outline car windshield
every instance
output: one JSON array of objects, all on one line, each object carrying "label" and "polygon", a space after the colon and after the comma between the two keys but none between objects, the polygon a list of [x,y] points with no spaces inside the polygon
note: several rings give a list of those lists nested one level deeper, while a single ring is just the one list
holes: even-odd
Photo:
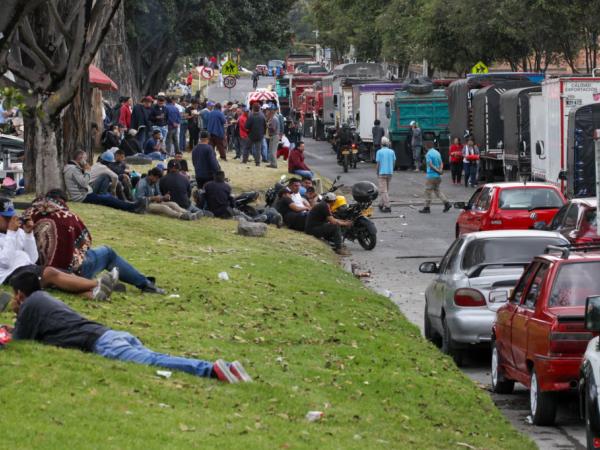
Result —
[{"label": "car windshield", "polygon": [[544,253],[547,246],[552,245],[565,245],[565,241],[559,238],[551,237],[505,237],[501,238],[478,239],[470,242],[465,249],[462,264],[462,270],[469,271],[477,266],[486,265],[500,265],[508,263],[528,263],[536,256]]},{"label": "car windshield", "polygon": [[559,208],[563,206],[563,201],[559,194],[554,189],[548,188],[510,188],[501,191],[499,199],[499,207],[503,210],[515,210],[524,209],[528,210],[535,209],[548,209]]},{"label": "car windshield", "polygon": [[578,262],[565,264],[561,267],[553,286],[549,301],[549,307],[584,306],[587,297],[593,295],[600,295],[600,278],[597,273],[600,273],[600,262]]}]

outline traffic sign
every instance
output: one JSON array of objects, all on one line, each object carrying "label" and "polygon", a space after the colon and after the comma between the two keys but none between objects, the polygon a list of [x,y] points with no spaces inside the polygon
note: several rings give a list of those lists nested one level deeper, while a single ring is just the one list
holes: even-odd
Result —
[{"label": "traffic sign", "polygon": [[235,77],[231,76],[228,76],[223,79],[223,84],[226,88],[231,89],[234,87],[235,87],[237,81]]},{"label": "traffic sign", "polygon": [[207,66],[203,66],[205,67],[202,67],[200,74],[204,79],[209,80],[213,78],[214,74],[214,70],[211,68]]},{"label": "traffic sign", "polygon": [[226,76],[236,76],[239,74],[239,70],[237,64],[236,66],[235,62],[230,59],[228,59],[223,65],[221,69],[221,73]]},{"label": "traffic sign", "polygon": [[485,74],[489,73],[488,66],[481,61],[480,61],[474,65],[471,70],[472,75],[473,74]]}]

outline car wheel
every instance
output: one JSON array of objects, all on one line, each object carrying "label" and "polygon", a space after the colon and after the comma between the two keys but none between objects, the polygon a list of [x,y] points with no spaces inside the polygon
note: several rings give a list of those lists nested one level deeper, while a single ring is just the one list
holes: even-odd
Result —
[{"label": "car wheel", "polygon": [[532,420],[534,425],[545,426],[549,426],[554,424],[556,413],[557,403],[555,394],[552,392],[544,392],[540,391],[539,382],[534,368],[531,375],[530,396],[530,409]]},{"label": "car wheel", "polygon": [[462,349],[458,349],[452,339],[451,333],[444,318],[442,322],[443,331],[441,348],[442,352],[450,356],[458,367],[461,367],[463,364],[463,353]]},{"label": "car wheel", "polygon": [[459,238],[460,234],[460,229],[458,225],[456,225],[455,230],[455,238]]},{"label": "car wheel", "polygon": [[491,373],[492,389],[493,392],[501,394],[509,394],[513,393],[515,381],[506,379],[502,373],[500,355],[496,345],[495,341],[492,341]]}]

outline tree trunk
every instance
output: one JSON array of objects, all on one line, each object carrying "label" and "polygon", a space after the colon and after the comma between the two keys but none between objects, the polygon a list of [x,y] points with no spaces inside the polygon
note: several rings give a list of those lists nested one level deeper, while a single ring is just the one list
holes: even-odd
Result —
[{"label": "tree trunk", "polygon": [[124,6],[125,2],[121,2],[121,5],[112,20],[110,28],[96,56],[95,64],[113,80],[118,85],[119,89],[117,92],[105,91],[103,95],[105,99],[116,105],[120,96],[130,96],[139,100],[139,88],[136,81],[130,52],[127,42],[127,35],[125,23],[125,17]]},{"label": "tree trunk", "polygon": [[[61,115],[61,134],[58,140],[61,168],[71,159],[76,150],[82,149],[88,152],[88,160],[92,161],[92,123],[91,119],[92,111],[92,90],[87,80],[87,76],[83,78],[79,88],[71,104],[65,109]],[[103,124],[97,124],[101,127]]]},{"label": "tree trunk", "polygon": [[36,176],[29,179],[36,179],[35,186],[29,186],[29,189],[35,188],[35,191],[39,196],[55,188],[63,189],[64,185],[62,174],[62,155],[57,144],[57,134],[60,125],[58,120],[54,121],[39,113],[32,118],[34,125],[33,131],[31,138],[33,138],[33,145],[27,147],[35,161],[34,167]]}]

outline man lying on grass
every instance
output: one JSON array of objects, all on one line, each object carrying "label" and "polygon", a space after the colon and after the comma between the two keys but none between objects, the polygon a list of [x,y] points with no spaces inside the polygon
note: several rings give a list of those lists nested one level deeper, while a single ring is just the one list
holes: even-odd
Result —
[{"label": "man lying on grass", "polygon": [[34,231],[39,257],[39,262],[45,266],[51,267],[89,279],[93,279],[103,271],[111,271],[117,267],[119,280],[135,286],[144,293],[159,294],[165,294],[164,290],[156,286],[154,278],[145,276],[108,246],[103,246],[92,248],[92,236],[80,217],[68,208],[66,193],[57,189],[49,191],[45,196],[34,200],[31,207],[23,213],[23,217],[32,220],[35,225]]},{"label": "man lying on grass", "polygon": [[38,251],[33,233],[34,223],[30,220],[22,221],[17,215],[11,200],[0,196],[0,283],[7,283],[13,277],[26,270],[35,272],[41,280],[43,286],[53,286],[64,291],[81,294],[96,300],[107,300],[110,296],[118,274],[116,270],[111,274],[107,273],[101,276],[99,280],[83,278],[72,274],[62,272],[52,267],[43,267],[35,264],[38,260]]},{"label": "man lying on grass", "polygon": [[12,334],[14,340],[34,340],[46,344],[66,348],[72,348],[95,353],[107,358],[166,368],[186,372],[197,376],[214,378],[227,383],[248,382],[252,380],[239,361],[235,361],[229,364],[220,359],[213,363],[201,360],[170,356],[152,351],[145,347],[139,339],[127,332],[113,330],[96,322],[86,319],[60,301],[41,289],[40,281],[36,273],[25,271],[11,278],[10,282],[14,295],[12,302],[12,309],[17,315],[14,328],[6,327]]}]

